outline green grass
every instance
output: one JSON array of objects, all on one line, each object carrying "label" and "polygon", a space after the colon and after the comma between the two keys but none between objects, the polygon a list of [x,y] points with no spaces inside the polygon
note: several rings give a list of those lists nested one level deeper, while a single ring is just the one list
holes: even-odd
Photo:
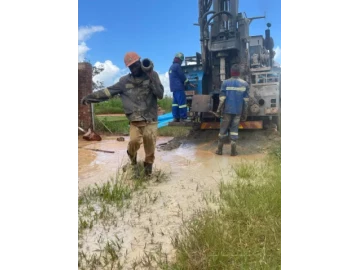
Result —
[{"label": "green grass", "polygon": [[161,100],[158,100],[158,104],[164,111],[165,109],[165,113],[171,112],[172,110],[172,98],[170,97],[165,97]]},{"label": "green grass", "polygon": [[[116,96],[106,101],[94,104],[94,110],[95,114],[123,114],[124,110],[122,101],[120,97]],[[167,114],[167,112],[171,112],[172,108],[172,98],[170,97],[165,97],[161,100],[158,100],[158,104]]]},{"label": "green grass", "polygon": [[96,103],[94,106],[94,110],[95,114],[120,114],[124,113],[123,105],[122,102],[121,98],[117,97],[114,97],[106,101],[100,103]]},{"label": "green grass", "polygon": [[192,128],[192,127],[173,126],[166,126],[159,129],[158,130],[158,135],[161,136],[179,137],[183,137],[187,136]]},{"label": "green grass", "polygon": [[242,163],[234,168],[236,175],[236,180],[229,184],[220,183],[219,210],[209,208],[198,213],[195,219],[185,223],[181,233],[173,238],[173,244],[177,250],[175,263],[167,263],[157,257],[158,265],[163,269],[230,269],[281,269],[281,162],[280,157],[277,153],[282,152],[278,146],[264,161]]},{"label": "green grass", "polygon": [[105,115],[98,115],[96,116],[99,120],[109,122],[126,121],[128,122],[128,120],[126,116],[124,115],[113,115],[109,116]]},{"label": "green grass", "polygon": [[[90,254],[82,250],[83,244],[82,240],[85,233],[90,231],[97,225],[101,224],[104,228],[117,227],[118,223],[119,215],[124,215],[121,209],[130,207],[130,201],[133,192],[144,188],[148,180],[144,173],[144,168],[142,162],[133,167],[128,164],[123,167],[123,174],[119,170],[115,176],[105,183],[100,185],[95,184],[79,191],[78,202],[78,269],[122,269],[119,256],[121,248],[122,239],[118,239],[115,234],[116,240],[107,241],[103,247],[99,243],[99,248],[94,252]],[[152,179],[156,182],[162,182],[168,180],[168,175],[160,170],[153,168]],[[159,194],[151,194],[147,193],[147,197],[145,196],[144,204],[155,203]]]},{"label": "green grass", "polygon": [[95,119],[95,130],[98,132],[110,132],[116,134],[120,133],[123,134],[128,134],[129,132],[129,122],[125,116],[96,116]]}]

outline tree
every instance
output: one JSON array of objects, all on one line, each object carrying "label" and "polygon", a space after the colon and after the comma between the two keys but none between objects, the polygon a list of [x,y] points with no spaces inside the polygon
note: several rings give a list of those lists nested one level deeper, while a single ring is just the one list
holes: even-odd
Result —
[{"label": "tree", "polygon": [[99,90],[104,88],[104,86],[103,81],[98,81],[94,82],[94,77],[99,74],[103,71],[104,71],[104,67],[105,66],[101,65],[98,67],[92,65],[90,60],[86,58],[83,58],[85,59],[81,62],[86,62],[91,64],[92,66],[92,90],[94,91]]},{"label": "tree", "polygon": [[[105,88],[104,87],[103,81],[96,81],[95,83],[93,79],[92,84],[92,90],[95,91],[101,89]],[[92,66],[93,70],[92,71],[92,78],[93,78],[97,75],[101,73],[104,69],[103,65],[102,65],[98,67],[94,66]]]}]

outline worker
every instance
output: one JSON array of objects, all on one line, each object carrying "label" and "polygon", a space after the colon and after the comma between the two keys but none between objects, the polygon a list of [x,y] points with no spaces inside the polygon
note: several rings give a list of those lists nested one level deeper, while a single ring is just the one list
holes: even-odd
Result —
[{"label": "worker", "polygon": [[185,90],[185,86],[190,84],[183,71],[182,70],[181,65],[184,59],[184,54],[180,52],[175,55],[172,66],[171,64],[169,71],[170,89],[173,94],[172,109],[173,118],[174,118],[173,122],[186,122],[187,118],[187,108]]},{"label": "worker", "polygon": [[218,148],[215,154],[222,155],[224,141],[227,136],[227,132],[229,128],[230,133],[231,149],[231,156],[235,156],[238,154],[236,150],[236,141],[238,138],[238,128],[243,107],[244,102],[248,101],[249,91],[249,87],[248,83],[240,78],[240,67],[237,63],[231,66],[231,78],[223,81],[221,87],[221,91],[219,97],[219,104],[215,115],[219,118],[222,113],[223,115],[222,120],[220,126],[219,138],[218,143]]},{"label": "worker", "polygon": [[[150,176],[155,158],[155,150],[157,134],[157,129],[158,109],[157,100],[163,98],[164,92],[164,88],[160,81],[158,73],[153,70],[154,65],[150,59],[146,58],[140,62],[140,56],[135,52],[127,52],[124,57],[124,62],[131,72],[128,75],[122,76],[116,84],[101,90],[92,93],[84,97],[80,102],[85,105],[105,101],[119,94],[122,100],[126,116],[130,123],[130,140],[127,147],[127,153],[134,168],[137,163],[137,153],[143,141],[145,154],[144,171],[146,176]],[[139,172],[135,171],[136,175],[139,176]]]}]

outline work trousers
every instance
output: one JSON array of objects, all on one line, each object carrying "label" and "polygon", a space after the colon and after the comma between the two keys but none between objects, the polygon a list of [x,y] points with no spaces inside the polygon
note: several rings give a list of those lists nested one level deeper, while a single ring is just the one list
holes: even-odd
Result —
[{"label": "work trousers", "polygon": [[155,156],[155,152],[157,133],[157,122],[153,123],[148,123],[144,121],[138,122],[130,122],[130,141],[128,145],[128,152],[131,157],[134,157],[139,149],[142,143],[144,144],[145,158],[145,162],[150,164],[154,163]]},{"label": "work trousers", "polygon": [[173,94],[172,110],[173,118],[178,119],[186,119],[187,117],[187,113],[186,96],[184,91],[174,91]]},{"label": "work trousers", "polygon": [[224,113],[223,116],[220,126],[219,139],[222,140],[227,136],[228,129],[230,129],[230,140],[234,141],[238,139],[238,133],[240,118],[241,115],[231,114]]}]

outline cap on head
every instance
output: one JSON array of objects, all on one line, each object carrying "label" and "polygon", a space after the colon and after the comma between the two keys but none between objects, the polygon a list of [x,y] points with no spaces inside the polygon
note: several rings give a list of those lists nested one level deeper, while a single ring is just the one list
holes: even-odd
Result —
[{"label": "cap on head", "polygon": [[233,64],[231,67],[231,76],[239,76],[240,74],[240,66],[237,64]]},{"label": "cap on head", "polygon": [[127,67],[128,67],[140,59],[140,56],[135,52],[129,52],[125,54],[124,58],[124,62]]},{"label": "cap on head", "polygon": [[180,59],[182,62],[184,59],[184,54],[180,52],[179,52],[175,54],[175,57]]}]

